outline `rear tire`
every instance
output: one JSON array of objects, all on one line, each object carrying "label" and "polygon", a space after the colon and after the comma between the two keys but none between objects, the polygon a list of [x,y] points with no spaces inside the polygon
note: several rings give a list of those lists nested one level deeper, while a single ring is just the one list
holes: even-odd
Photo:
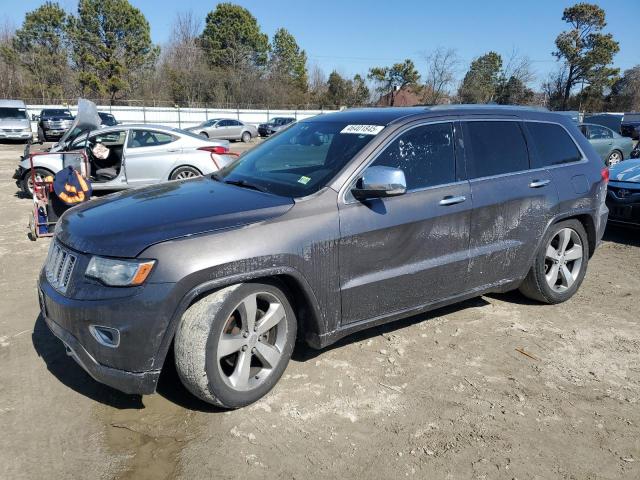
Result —
[{"label": "rear tire", "polygon": [[622,152],[618,150],[614,150],[614,151],[610,153],[605,164],[609,167],[615,165],[623,160],[623,156]]},{"label": "rear tire", "polygon": [[247,143],[251,141],[252,137],[251,133],[247,131],[245,131],[244,133],[243,131],[241,138],[242,142]]},{"label": "rear tire", "polygon": [[567,220],[552,225],[546,233],[539,249],[535,256],[533,265],[519,288],[522,294],[531,299],[550,304],[562,303],[572,297],[580,286],[585,276],[589,258],[589,244],[587,234],[581,222],[577,220]]},{"label": "rear tire", "polygon": [[176,333],[174,347],[176,367],[181,381],[192,394],[206,402],[226,408],[238,408],[251,404],[266,395],[280,379],[290,359],[295,343],[297,325],[295,315],[284,291],[276,283],[241,283],[224,288],[197,301],[186,310]]},{"label": "rear tire", "polygon": [[189,166],[181,166],[175,169],[170,175],[169,180],[184,180],[201,176],[203,174],[199,170],[194,167]]}]

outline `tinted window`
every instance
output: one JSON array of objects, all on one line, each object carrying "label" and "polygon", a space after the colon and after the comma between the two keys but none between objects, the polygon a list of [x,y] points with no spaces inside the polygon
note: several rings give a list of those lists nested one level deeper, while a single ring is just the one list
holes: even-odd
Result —
[{"label": "tinted window", "polygon": [[48,109],[46,110],[42,110],[41,115],[41,117],[45,118],[48,117],[52,117],[73,118],[71,113],[69,110],[59,109]]},{"label": "tinted window", "polygon": [[28,118],[27,116],[26,109],[22,108],[1,107],[0,110],[0,118],[5,119],[11,118],[12,119],[23,119]]},{"label": "tinted window", "polygon": [[240,122],[236,120],[229,120],[231,126],[243,126],[243,123]]},{"label": "tinted window", "polygon": [[397,168],[404,171],[408,190],[415,189],[455,182],[455,153],[452,123],[439,123],[412,128],[391,142],[372,164]]},{"label": "tinted window", "polygon": [[[581,159],[581,155],[574,142],[563,127],[559,125],[549,123],[527,122],[527,127],[530,133],[537,152],[536,158],[532,158],[532,167],[537,168],[577,161]],[[579,127],[584,131],[585,126]]]},{"label": "tinted window", "polygon": [[326,185],[375,135],[343,132],[347,123],[322,121],[316,122],[308,121],[292,125],[280,134],[248,151],[241,157],[216,173],[216,179],[222,181],[247,183],[268,192],[289,197],[300,197],[314,193]]},{"label": "tinted window", "polygon": [[525,140],[519,122],[511,121],[474,121],[465,123],[468,138],[464,145],[471,150],[472,160],[468,167],[470,178],[476,178],[526,170],[529,168],[528,153]]},{"label": "tinted window", "polygon": [[134,148],[156,146],[167,144],[173,142],[175,139],[171,135],[159,132],[143,130],[133,130],[130,134],[130,138],[128,144],[128,148]]},{"label": "tinted window", "polygon": [[218,122],[217,126],[222,127],[230,126],[231,124],[232,123],[228,120],[222,120]]}]

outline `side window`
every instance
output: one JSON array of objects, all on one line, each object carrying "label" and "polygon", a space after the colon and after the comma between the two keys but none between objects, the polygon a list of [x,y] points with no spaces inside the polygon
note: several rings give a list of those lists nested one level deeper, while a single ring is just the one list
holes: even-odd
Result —
[{"label": "side window", "polygon": [[398,168],[404,171],[408,190],[411,190],[455,182],[455,152],[453,130],[453,124],[448,122],[414,127],[402,134],[388,145],[375,160],[372,165],[385,166]]},{"label": "side window", "polygon": [[471,163],[467,166],[470,179],[521,171],[529,169],[528,152],[525,139],[519,122],[513,121],[469,121],[464,123],[467,134],[465,145],[471,152]]},{"label": "side window", "polygon": [[228,120],[222,120],[218,122],[217,126],[220,127],[227,127],[231,125],[231,122]]},{"label": "side window", "polygon": [[[536,149],[537,155],[532,160],[532,168],[537,168],[579,161],[581,158],[581,154],[576,145],[565,129],[561,126],[557,124],[534,122],[527,122],[526,126],[530,134]],[[587,127],[580,126],[581,130]]]},{"label": "side window", "polygon": [[612,138],[611,132],[607,128],[591,125],[589,127],[590,136],[589,134],[589,139],[595,140],[602,139],[608,139]]},{"label": "side window", "polygon": [[96,135],[91,139],[92,143],[102,143],[108,146],[123,145],[125,140],[126,135],[126,131],[117,131],[100,134]]},{"label": "side window", "polygon": [[177,139],[168,134],[160,132],[144,130],[134,130],[131,131],[128,143],[128,148],[137,148],[163,145],[170,143]]}]

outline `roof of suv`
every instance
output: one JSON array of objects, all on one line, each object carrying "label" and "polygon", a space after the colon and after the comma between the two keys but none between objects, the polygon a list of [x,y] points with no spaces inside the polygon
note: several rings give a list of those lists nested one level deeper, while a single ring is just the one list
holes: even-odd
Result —
[{"label": "roof of suv", "polygon": [[557,119],[557,113],[549,112],[547,109],[506,105],[475,105],[458,104],[454,105],[423,106],[409,107],[388,107],[349,109],[338,112],[320,115],[307,120],[310,121],[324,121],[328,122],[335,121],[361,124],[365,123],[381,125],[388,125],[397,121],[414,117],[424,116],[461,115],[479,114],[492,115],[509,115],[521,117],[526,116],[533,116],[537,117],[549,115]]}]

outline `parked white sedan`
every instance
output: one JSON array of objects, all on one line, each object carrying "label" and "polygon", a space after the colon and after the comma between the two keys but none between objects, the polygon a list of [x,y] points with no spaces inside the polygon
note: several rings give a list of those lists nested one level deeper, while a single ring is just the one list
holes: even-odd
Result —
[{"label": "parked white sedan", "polygon": [[[132,187],[153,184],[169,180],[183,179],[212,173],[231,162],[235,157],[229,153],[229,141],[211,141],[193,133],[169,127],[144,124],[131,124],[102,128],[70,137],[65,143],[56,145],[50,152],[33,157],[35,173],[41,176],[53,175],[63,169],[61,152],[84,150],[89,158],[92,186],[94,190],[120,190]],[[32,189],[29,158],[25,155],[14,175],[16,182],[27,195]],[[108,153],[96,156],[93,151],[99,143],[108,149]],[[101,147],[102,153],[107,151]]]}]

